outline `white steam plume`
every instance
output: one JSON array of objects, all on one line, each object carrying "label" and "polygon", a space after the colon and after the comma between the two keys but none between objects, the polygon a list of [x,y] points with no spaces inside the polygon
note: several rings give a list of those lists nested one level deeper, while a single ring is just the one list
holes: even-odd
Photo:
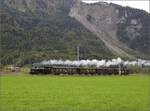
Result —
[{"label": "white steam plume", "polygon": [[89,66],[102,67],[102,66],[106,67],[113,66],[121,64],[125,66],[145,66],[150,67],[150,60],[145,60],[139,59],[136,61],[125,61],[120,58],[116,58],[118,59],[106,60],[105,59],[99,60],[95,60],[97,59],[91,60],[82,60],[76,61],[78,60],[73,61],[69,60],[53,60],[43,61],[39,64],[46,65],[68,65],[72,66],[70,65],[75,66]]}]

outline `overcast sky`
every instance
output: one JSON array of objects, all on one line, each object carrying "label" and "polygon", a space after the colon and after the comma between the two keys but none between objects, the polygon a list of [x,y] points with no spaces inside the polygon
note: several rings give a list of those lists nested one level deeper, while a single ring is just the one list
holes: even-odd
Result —
[{"label": "overcast sky", "polygon": [[100,1],[104,1],[110,3],[110,2],[124,6],[129,6],[135,8],[142,9],[148,12],[150,12],[149,9],[149,4],[150,6],[149,2],[150,2],[149,0],[83,0],[83,1],[88,3],[92,3]]}]

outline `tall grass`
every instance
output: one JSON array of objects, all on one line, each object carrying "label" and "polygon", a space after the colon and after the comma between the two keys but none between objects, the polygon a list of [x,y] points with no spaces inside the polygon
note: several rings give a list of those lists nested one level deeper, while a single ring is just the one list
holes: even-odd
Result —
[{"label": "tall grass", "polygon": [[0,76],[0,111],[149,111],[149,76],[143,76],[137,75],[135,76],[101,76],[95,77],[76,77],[70,76],[66,77],[52,76]]}]

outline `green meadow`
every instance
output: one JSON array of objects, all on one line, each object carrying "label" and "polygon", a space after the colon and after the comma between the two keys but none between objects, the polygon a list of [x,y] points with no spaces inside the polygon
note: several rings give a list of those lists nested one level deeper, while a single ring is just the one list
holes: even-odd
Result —
[{"label": "green meadow", "polygon": [[82,76],[69,76],[65,77],[61,76],[29,76],[31,75],[15,76],[6,75],[0,77],[0,111],[150,111],[149,104],[150,97],[149,90],[149,76],[145,75],[120,76],[88,76],[90,77]]}]

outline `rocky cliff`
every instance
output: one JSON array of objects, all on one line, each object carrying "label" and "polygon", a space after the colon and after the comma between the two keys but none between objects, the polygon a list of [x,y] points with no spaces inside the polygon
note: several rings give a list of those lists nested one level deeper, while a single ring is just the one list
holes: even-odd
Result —
[{"label": "rocky cliff", "polygon": [[114,4],[110,4],[103,2],[96,3],[92,4],[88,4],[84,3],[79,0],[0,0],[0,20],[1,28],[0,32],[1,36],[1,63],[4,64],[26,64],[38,61],[45,59],[76,59],[76,47],[80,46],[81,59],[93,59],[110,58],[120,56],[124,58],[129,58],[133,59],[138,58],[150,58],[150,38],[149,33],[150,29],[149,20],[150,15],[146,12],[142,10],[135,9],[128,7],[124,7]]},{"label": "rocky cliff", "polygon": [[76,2],[72,8],[69,14],[72,18],[73,17],[81,23],[88,29],[99,37],[112,52],[116,53],[119,55],[124,55],[130,57],[133,53],[137,53],[139,56],[141,52],[145,54],[150,54],[150,38],[149,33],[150,29],[149,20],[150,15],[147,13],[141,10],[135,9],[128,7],[122,7],[118,5],[106,3],[107,2],[101,2],[92,4],[88,4],[81,2]]}]

